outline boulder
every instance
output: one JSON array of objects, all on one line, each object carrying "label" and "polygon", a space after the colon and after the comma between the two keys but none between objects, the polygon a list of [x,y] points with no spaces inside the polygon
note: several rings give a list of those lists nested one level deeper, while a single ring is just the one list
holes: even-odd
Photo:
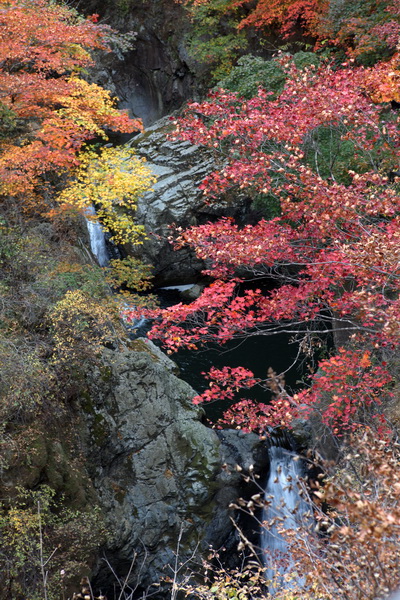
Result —
[{"label": "boulder", "polygon": [[[176,365],[148,340],[138,339],[131,343],[131,349],[120,352],[109,350],[104,351],[103,364],[88,375],[90,393],[81,400],[86,423],[84,435],[90,475],[106,518],[109,540],[103,554],[119,577],[124,578],[129,570],[129,584],[142,590],[171,576],[177,551],[181,562],[188,561],[188,570],[193,569],[192,559],[198,559],[211,545],[216,548],[226,545],[228,539],[235,541],[229,504],[242,494],[242,478],[236,468],[237,463],[244,469],[257,462],[260,448],[259,436],[227,431],[218,433],[202,424],[203,410],[191,403],[195,391],[176,376]],[[93,585],[98,589],[110,589],[115,581],[108,565],[100,562]]]},{"label": "boulder", "polygon": [[[170,575],[180,537],[179,560],[186,560],[204,548],[207,527],[212,518],[212,501],[218,484],[216,478],[220,469],[219,440],[215,432],[201,423],[202,411],[190,403],[194,393],[190,386],[174,375],[175,365],[150,342],[137,339],[133,344],[133,349],[122,352],[105,351],[104,364],[90,375],[90,396],[81,400],[86,417],[87,431],[86,439],[91,475],[107,520],[109,539],[105,552],[116,573],[121,577],[125,576],[132,560],[137,556],[129,577],[130,584],[144,588]],[[102,567],[95,583],[104,589],[113,580],[109,568]]]}]

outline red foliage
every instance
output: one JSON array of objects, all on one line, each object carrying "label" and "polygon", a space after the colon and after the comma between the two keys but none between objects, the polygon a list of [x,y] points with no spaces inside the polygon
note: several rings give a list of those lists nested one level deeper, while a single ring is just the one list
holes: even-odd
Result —
[{"label": "red foliage", "polygon": [[[297,26],[301,26],[306,33],[315,35],[320,16],[326,12],[329,7],[329,2],[326,0],[258,0],[254,8],[250,10],[250,14],[240,22],[239,27],[240,29],[247,26],[262,27],[278,27],[282,35],[287,36],[292,34]],[[238,7],[247,7],[251,3],[247,0],[234,0],[231,6]]]},{"label": "red foliage", "polygon": [[252,28],[269,31],[273,30],[285,38],[300,34],[316,40],[316,47],[320,47],[321,42],[345,50],[350,57],[357,58],[365,54],[383,51],[383,55],[387,55],[394,51],[398,43],[400,30],[400,14],[398,0],[365,0],[361,2],[354,0],[344,0],[333,2],[326,0],[227,0],[222,4],[215,0],[177,0],[190,7],[192,15],[196,13],[196,7],[223,10],[231,15],[237,14],[237,29]]},{"label": "red foliage", "polygon": [[[225,11],[234,13],[238,8],[242,9],[249,14],[238,22],[238,29],[249,27],[263,28],[270,27],[277,29],[285,36],[290,36],[299,25],[304,32],[315,35],[315,30],[321,14],[325,14],[329,6],[328,0],[258,0],[254,2],[250,0],[227,0],[225,3]],[[215,0],[177,0],[190,7],[193,14],[199,6],[212,8],[216,5],[221,11],[221,4],[216,3]]]},{"label": "red foliage", "polygon": [[239,389],[250,388],[257,384],[258,380],[254,376],[252,372],[242,367],[230,368],[232,367],[225,367],[218,369],[212,367],[207,378],[211,380],[210,388],[200,395],[194,398],[193,403],[198,404],[205,401],[212,401],[223,398],[232,400],[235,394]]},{"label": "red foliage", "polygon": [[324,397],[328,399],[327,405],[324,409],[322,415],[323,422],[331,427],[334,433],[337,434],[344,430],[355,430],[359,425],[359,419],[363,412],[373,405],[380,405],[382,390],[391,383],[392,377],[382,365],[373,365],[371,361],[371,355],[369,351],[360,352],[339,348],[338,354],[329,359],[320,362],[318,373],[312,377],[312,387],[293,396],[297,402],[308,407],[312,407],[323,401]]},{"label": "red foliage", "polygon": [[[153,327],[152,336],[163,339],[170,352],[182,347],[195,348],[204,341],[217,340],[220,345],[235,337],[270,334],[284,329],[290,320],[306,337],[313,331],[317,320],[329,330],[331,322],[353,335],[355,346],[320,364],[321,371],[312,377],[312,388],[293,397],[280,393],[268,409],[253,406],[250,422],[288,425],[293,418],[310,411],[312,406],[323,405],[323,421],[339,430],[353,427],[361,407],[367,410],[378,401],[379,392],[389,384],[390,378],[386,371],[375,365],[373,352],[398,345],[400,314],[399,285],[400,231],[398,189],[382,171],[397,164],[399,141],[397,123],[384,116],[385,106],[375,105],[368,95],[370,79],[383,68],[379,65],[373,69],[345,69],[334,72],[327,66],[317,71],[299,72],[292,68],[289,81],[281,95],[273,102],[261,89],[258,97],[246,102],[229,93],[213,93],[207,102],[190,106],[186,116],[178,124],[178,135],[193,142],[208,145],[222,154],[223,166],[203,183],[204,192],[212,197],[230,188],[244,188],[248,192],[273,194],[281,203],[281,217],[242,227],[227,219],[178,232],[177,246],[190,245],[207,264],[206,273],[217,279],[200,298],[188,305],[181,304],[162,312],[162,320]],[[352,142],[358,173],[348,168],[348,183],[338,183],[333,176],[323,178],[305,162],[305,145],[311,134],[323,126],[340,132],[341,139]],[[218,397],[231,398],[232,390],[241,385],[231,378],[239,372],[213,371],[211,387],[200,399],[209,400]],[[277,280],[276,288],[265,294],[259,289],[238,292],[236,285],[239,281],[231,278],[238,272],[261,278],[272,277]],[[242,415],[251,415],[249,402],[239,405]],[[248,386],[253,374],[247,373],[244,388]]]}]

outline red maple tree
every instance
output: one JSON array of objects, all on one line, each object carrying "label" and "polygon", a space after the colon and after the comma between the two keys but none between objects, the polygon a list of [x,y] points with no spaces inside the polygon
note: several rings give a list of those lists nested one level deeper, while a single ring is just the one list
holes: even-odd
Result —
[{"label": "red maple tree", "polygon": [[[316,330],[342,330],[352,341],[350,348],[338,348],[338,354],[320,363],[318,371],[312,375],[309,389],[291,395],[282,390],[268,407],[244,401],[239,406],[240,426],[289,425],[294,418],[308,414],[314,407],[323,405],[322,420],[338,431],[355,428],[363,413],[374,410],[392,379],[380,358],[398,345],[400,308],[399,291],[400,226],[398,188],[394,176],[388,176],[398,163],[399,140],[396,115],[386,105],[375,102],[374,76],[392,67],[379,65],[371,69],[345,67],[335,71],[327,64],[318,69],[298,70],[288,62],[288,80],[284,90],[275,101],[262,89],[256,98],[246,101],[220,90],[203,103],[190,105],[185,116],[177,122],[177,136],[214,148],[221,165],[201,186],[209,199],[229,190],[253,195],[270,194],[279,202],[281,216],[240,227],[229,218],[179,232],[175,242],[178,247],[190,245],[207,266],[205,273],[216,279],[195,302],[187,305],[180,304],[162,312],[162,320],[154,325],[152,336],[163,340],[170,352],[183,347],[194,348],[205,341],[216,340],[220,345],[236,337],[270,334],[287,329],[289,323],[297,326],[303,346]],[[215,370],[210,374],[210,389],[195,400],[200,401],[232,396],[232,391],[256,383],[251,372]],[[337,172],[333,155],[324,170],[317,160],[323,149],[317,145],[316,133],[328,133],[351,148],[351,169],[347,163]],[[276,288],[267,292],[253,287],[241,292],[236,285],[249,277],[276,280]]]}]

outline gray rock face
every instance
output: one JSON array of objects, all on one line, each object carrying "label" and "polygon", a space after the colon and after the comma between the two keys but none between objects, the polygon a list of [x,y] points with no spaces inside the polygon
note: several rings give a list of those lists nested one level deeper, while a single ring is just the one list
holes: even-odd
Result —
[{"label": "gray rock face", "polygon": [[[148,340],[139,339],[132,342],[132,349],[122,352],[105,351],[104,366],[90,374],[91,394],[81,402],[86,418],[86,443],[92,479],[107,520],[109,539],[105,553],[119,577],[125,577],[136,554],[129,578],[130,585],[145,588],[171,575],[179,538],[179,561],[183,562],[204,552],[210,544],[219,549],[232,533],[229,504],[240,495],[241,477],[234,466],[238,463],[245,469],[253,462],[260,447],[258,436],[226,431],[218,434],[201,423],[202,410],[192,404],[191,400],[195,393],[190,386],[175,376],[176,365]],[[109,569],[101,564],[95,585],[104,589],[112,583],[113,577]]]},{"label": "gray rock face", "polygon": [[[172,574],[168,565],[173,565],[178,538],[181,531],[180,558],[186,560],[198,549],[204,549],[206,530],[212,516],[212,501],[217,485],[216,478],[220,468],[219,441],[215,432],[200,423],[201,413],[191,402],[194,393],[190,386],[173,375],[175,365],[149,342],[137,340],[134,344],[140,351],[105,352],[105,368],[93,374],[92,401],[84,406],[87,418],[90,463],[93,467],[92,477],[108,521],[110,537],[107,554],[118,559],[117,571],[121,577],[121,564],[129,565],[135,551],[138,555],[130,577],[132,584],[146,586]],[[102,578],[110,579],[112,574],[103,569]]]},{"label": "gray rock face", "polygon": [[186,47],[185,40],[190,24],[183,6],[174,0],[146,0],[146,2],[134,2],[127,0],[86,0],[84,9],[87,14],[98,12],[105,21],[120,32],[136,32],[132,50],[119,56],[117,52],[101,57],[101,62],[93,73],[96,81],[111,90],[119,99],[119,107],[128,110],[131,116],[142,118],[146,127],[164,115],[180,107],[185,100],[194,96],[201,67],[189,57]]},{"label": "gray rock face", "polygon": [[169,118],[163,118],[132,141],[138,154],[144,157],[157,179],[152,191],[145,194],[139,202],[136,217],[137,222],[144,225],[148,238],[143,245],[132,249],[133,253],[154,266],[158,284],[163,285],[176,281],[180,283],[193,280],[204,265],[186,250],[174,251],[168,239],[171,235],[170,225],[174,223],[184,227],[197,224],[200,213],[207,209],[199,186],[202,181],[213,169],[213,161],[206,151],[184,141],[169,141],[166,136],[174,128]]},{"label": "gray rock face", "polygon": [[245,200],[236,198],[234,205],[223,201],[207,204],[203,194],[199,187],[204,178],[217,168],[209,150],[194,145],[186,141],[168,139],[168,135],[175,128],[170,118],[163,118],[130,142],[139,155],[145,158],[152,171],[157,177],[157,182],[153,187],[153,191],[146,193],[139,202],[136,217],[137,222],[144,225],[149,239],[141,245],[128,251],[154,265],[157,285],[164,285],[177,282],[183,283],[194,279],[204,265],[186,249],[174,251],[168,239],[171,235],[171,223],[184,227],[200,224],[225,216],[237,216],[245,212]]}]

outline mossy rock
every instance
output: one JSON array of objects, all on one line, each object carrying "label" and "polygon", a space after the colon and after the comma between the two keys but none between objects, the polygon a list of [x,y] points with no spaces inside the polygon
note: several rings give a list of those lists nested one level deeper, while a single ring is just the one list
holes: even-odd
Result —
[{"label": "mossy rock", "polygon": [[84,508],[92,504],[96,497],[93,487],[87,475],[85,467],[80,458],[73,456],[73,449],[74,440],[69,439],[63,422],[62,430],[60,424],[41,430],[37,429],[38,423],[33,427],[22,430],[15,436],[14,443],[18,444],[19,452],[15,454],[3,476],[3,482],[0,488],[0,495],[14,497],[18,489],[33,489],[40,484],[45,483],[61,497],[66,506],[74,508]]}]

